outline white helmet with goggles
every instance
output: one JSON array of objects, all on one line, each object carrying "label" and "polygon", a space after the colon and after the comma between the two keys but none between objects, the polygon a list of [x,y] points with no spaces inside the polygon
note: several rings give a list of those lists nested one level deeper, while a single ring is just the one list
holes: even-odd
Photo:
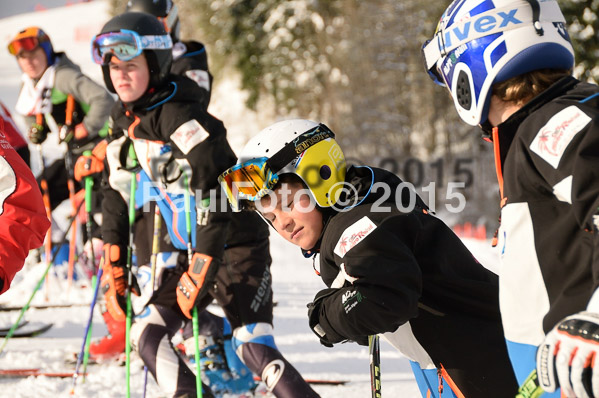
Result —
[{"label": "white helmet with goggles", "polygon": [[334,134],[327,126],[309,120],[295,119],[278,122],[264,129],[247,143],[242,152],[238,163],[219,176],[219,181],[234,211],[242,210],[242,201],[257,201],[271,191],[283,174],[293,174],[299,177],[310,191],[318,206],[324,208],[331,207],[337,202],[345,181],[346,165],[345,158],[341,149],[334,138]]},{"label": "white helmet with goggles", "polygon": [[571,69],[574,65],[574,52],[565,25],[565,20],[557,2],[553,0],[455,0],[448,7],[442,16],[433,38],[425,43],[422,49],[426,67],[432,79],[437,83],[448,88],[461,118],[470,125],[477,125],[486,122],[492,85],[535,70],[548,68],[559,69]]}]

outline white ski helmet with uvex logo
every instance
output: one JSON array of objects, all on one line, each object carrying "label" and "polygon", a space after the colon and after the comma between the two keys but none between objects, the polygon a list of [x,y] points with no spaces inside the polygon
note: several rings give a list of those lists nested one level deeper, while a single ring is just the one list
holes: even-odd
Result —
[{"label": "white ski helmet with uvex logo", "polygon": [[534,70],[549,68],[560,69],[569,69],[574,67],[574,55],[570,39],[565,27],[565,20],[557,2],[552,0],[454,0],[443,14],[433,38],[423,45],[423,54],[427,70],[432,79],[437,83],[448,88],[461,118],[470,125],[477,125],[486,122],[492,85]]}]

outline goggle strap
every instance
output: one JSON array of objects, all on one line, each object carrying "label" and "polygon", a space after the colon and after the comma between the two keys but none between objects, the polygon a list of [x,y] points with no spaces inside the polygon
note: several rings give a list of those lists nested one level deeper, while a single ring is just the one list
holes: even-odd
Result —
[{"label": "goggle strap", "polygon": [[139,35],[141,42],[142,46],[142,50],[149,49],[168,49],[172,48],[172,38],[168,35]]},{"label": "goggle strap", "polygon": [[334,134],[325,124],[320,124],[315,128],[303,133],[276,153],[266,161],[273,173],[277,173],[308,148],[328,138],[334,138]]}]

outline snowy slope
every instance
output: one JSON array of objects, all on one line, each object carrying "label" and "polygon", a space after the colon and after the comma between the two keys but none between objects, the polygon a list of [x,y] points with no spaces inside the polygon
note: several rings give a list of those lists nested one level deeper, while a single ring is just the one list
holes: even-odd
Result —
[{"label": "snowy slope", "polygon": [[[302,258],[298,248],[273,235],[272,242],[274,294],[278,304],[275,310],[275,336],[278,347],[305,377],[352,380],[345,386],[319,386],[314,388],[324,397],[370,397],[368,353],[365,347],[347,344],[330,349],[321,346],[307,325],[306,305],[324,285],[312,269],[312,261]],[[90,76],[102,84],[100,68],[91,62],[89,50],[90,39],[101,27],[108,18],[108,1],[96,0],[88,3],[0,19],[0,37],[4,49],[9,38],[25,26],[38,25],[48,32],[57,50],[63,50]],[[80,350],[89,308],[84,305],[61,309],[29,310],[25,317],[32,321],[54,321],[54,327],[40,337],[10,340],[0,359],[0,369],[34,367],[58,372],[70,369],[63,361],[66,355]],[[247,139],[273,121],[248,111],[243,106],[243,95],[236,88],[238,83],[232,79],[215,83],[215,92],[212,97],[211,112],[223,120],[228,128],[233,148],[238,151]],[[382,381],[383,391],[387,397],[418,397],[419,393],[413,380],[408,361],[382,341]],[[117,365],[96,365],[88,367],[89,375],[84,385],[79,379],[75,397],[125,397],[125,368]],[[70,397],[71,379],[31,378],[24,379],[0,379],[0,397]],[[90,303],[91,290],[85,281],[76,282],[69,290],[64,279],[60,282],[51,274],[49,288],[38,293],[33,304],[56,303]],[[17,277],[10,291],[0,298],[0,305],[22,305],[27,299],[45,267],[43,263],[38,264],[30,257],[28,265]],[[20,82],[20,72],[14,58],[5,50],[0,50],[0,99],[12,110],[17,98]],[[143,388],[142,362],[135,356],[132,365],[131,391],[133,397],[141,397]],[[495,255],[488,250],[488,243],[468,242],[480,261],[487,264],[496,264]],[[101,337],[106,330],[97,310],[93,324],[93,337]],[[149,378],[147,397],[161,397],[157,385]],[[0,313],[0,326],[7,325],[16,317],[17,313]]]}]

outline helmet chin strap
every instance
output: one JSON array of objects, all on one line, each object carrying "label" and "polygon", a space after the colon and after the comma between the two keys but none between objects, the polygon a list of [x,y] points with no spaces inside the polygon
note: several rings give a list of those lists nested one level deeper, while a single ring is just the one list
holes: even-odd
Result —
[{"label": "helmet chin strap", "polygon": [[544,31],[541,25],[540,20],[540,5],[538,1],[539,0],[526,0],[530,5],[532,9],[533,13],[533,25],[536,31],[537,35],[542,36],[544,35]]}]

